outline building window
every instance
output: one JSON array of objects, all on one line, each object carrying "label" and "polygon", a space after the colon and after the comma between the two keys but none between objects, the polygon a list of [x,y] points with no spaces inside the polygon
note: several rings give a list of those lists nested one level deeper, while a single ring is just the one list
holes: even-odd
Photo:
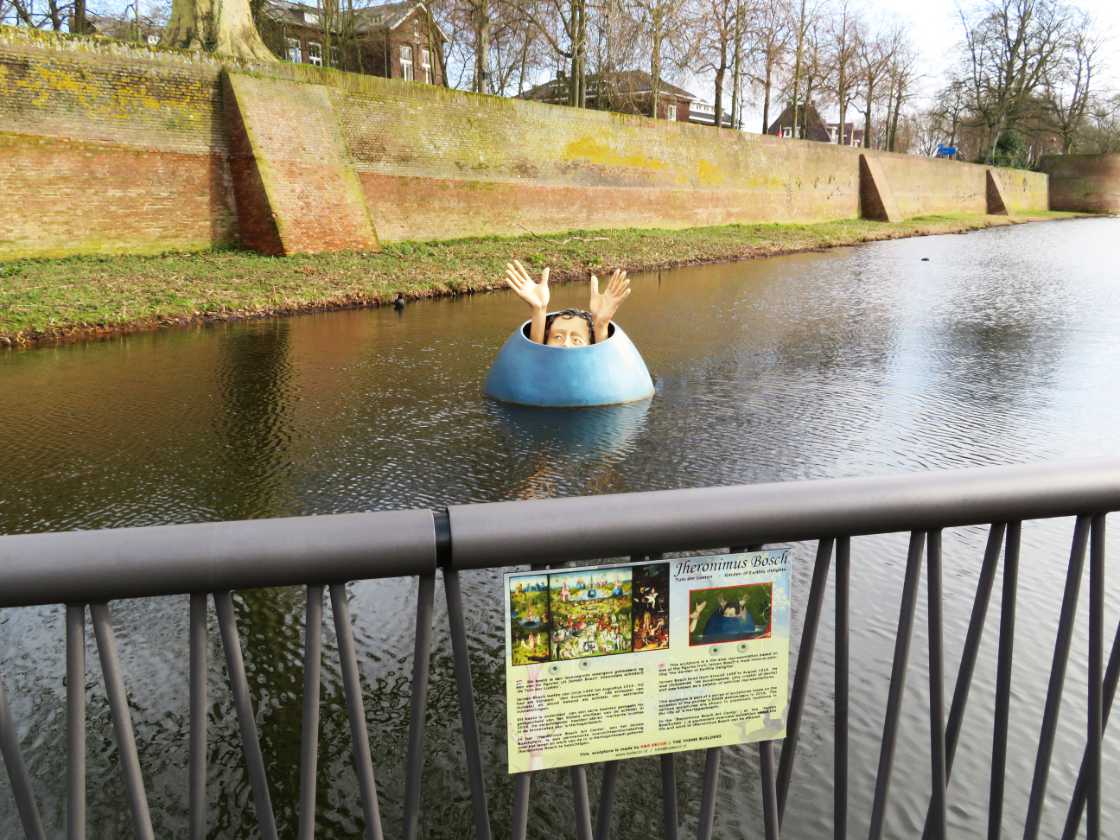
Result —
[{"label": "building window", "polygon": [[401,45],[400,50],[400,57],[401,77],[406,80],[414,80],[413,58],[413,54],[411,45]]},{"label": "building window", "polygon": [[422,68],[425,82],[432,85],[433,79],[431,61],[431,53],[429,49],[425,48],[421,50]]},{"label": "building window", "polygon": [[323,63],[322,48],[320,43],[316,42],[308,42],[308,62],[314,65],[321,67]]},{"label": "building window", "polygon": [[668,104],[666,112],[666,119],[670,121],[676,121],[677,117],[677,107],[675,102],[671,100]]},{"label": "building window", "polygon": [[314,25],[318,25],[320,21],[319,15],[314,12],[306,11],[308,12],[304,12],[304,19],[307,24]]},{"label": "building window", "polygon": [[287,56],[288,60],[294,63],[302,63],[302,53],[301,42],[295,38],[286,38],[287,52]]},{"label": "building window", "polygon": [[341,67],[339,48],[332,45],[330,49],[330,67]]},{"label": "building window", "polygon": [[792,134],[792,129],[789,127],[782,127],[781,132],[781,136],[784,138],[791,138]]}]

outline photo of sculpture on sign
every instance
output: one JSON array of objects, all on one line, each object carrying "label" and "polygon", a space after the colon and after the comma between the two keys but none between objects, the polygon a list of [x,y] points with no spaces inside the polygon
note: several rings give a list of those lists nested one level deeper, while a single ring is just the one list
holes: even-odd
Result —
[{"label": "photo of sculpture on sign", "polygon": [[785,737],[789,668],[790,550],[781,549],[625,564],[516,573],[505,575],[506,687],[509,773],[515,773]]}]

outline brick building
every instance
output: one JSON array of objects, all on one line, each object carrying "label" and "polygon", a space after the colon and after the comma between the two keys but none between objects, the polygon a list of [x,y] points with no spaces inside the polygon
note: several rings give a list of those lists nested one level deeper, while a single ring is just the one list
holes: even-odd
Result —
[{"label": "brick building", "polygon": [[423,3],[410,0],[357,9],[350,13],[335,13],[333,21],[325,14],[323,8],[285,0],[265,0],[257,19],[258,27],[264,40],[275,53],[292,62],[334,67],[348,71],[448,86],[443,52],[446,37]]},{"label": "brick building", "polygon": [[[643,71],[631,70],[600,74],[589,74],[586,78],[585,108],[650,116],[652,112],[652,75]],[[659,84],[657,117],[673,121],[689,121],[695,96],[683,89],[662,80]],[[569,80],[563,73],[556,78],[530,89],[516,97],[552,104],[569,104]]]}]

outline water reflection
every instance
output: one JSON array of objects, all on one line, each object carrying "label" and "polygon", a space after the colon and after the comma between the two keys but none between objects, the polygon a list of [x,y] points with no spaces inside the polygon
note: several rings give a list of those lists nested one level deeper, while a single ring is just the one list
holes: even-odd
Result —
[{"label": "water reflection", "polygon": [[489,409],[498,423],[508,449],[523,453],[529,470],[521,486],[509,494],[516,498],[548,498],[558,495],[559,485],[556,478],[576,472],[591,486],[609,485],[619,481],[616,466],[633,449],[635,440],[643,431],[651,400],[643,400],[629,405],[604,406],[581,409],[552,409],[509,405],[490,400]]},{"label": "water reflection", "polygon": [[[1120,220],[1101,219],[882,243],[858,248],[636,277],[621,321],[648,364],[659,391],[648,403],[578,412],[511,408],[482,398],[483,379],[500,344],[525,313],[512,293],[412,304],[404,311],[347,312],[138,336],[97,344],[0,355],[0,532],[14,532],[336,512],[901,471],[972,464],[1120,454],[1120,391],[1115,387],[1120,288],[1112,257]],[[123,663],[158,835],[179,837],[186,827],[186,598],[113,604]],[[416,581],[355,583],[349,592],[386,833],[395,836],[401,813]],[[864,830],[873,788],[906,548],[905,536],[853,540],[852,569],[852,831]],[[234,596],[276,813],[292,825],[302,683],[302,592],[270,589]],[[0,611],[0,662],[52,837],[64,831],[65,726],[61,608]],[[470,836],[471,821],[442,595],[437,592],[422,835],[433,840]],[[507,836],[512,789],[504,772],[505,725],[499,573],[462,575],[495,836]],[[828,837],[831,814],[831,616],[824,612],[785,833],[793,837]],[[330,618],[325,623],[318,836],[352,838],[362,822]],[[211,837],[252,837],[252,803],[216,627],[211,626]],[[1019,622],[1006,814],[1022,819],[1055,634],[1052,623]],[[918,611],[886,835],[913,837],[925,812],[928,771],[923,615]],[[950,796],[950,834],[968,837],[984,821],[998,614],[992,609],[962,739],[982,746],[958,753]],[[90,835],[127,837],[129,825],[97,658],[90,647]],[[1081,747],[1085,650],[1083,603],[1073,648],[1043,836],[1057,835]],[[1068,546],[1069,521],[1024,525],[1019,602],[1051,614]],[[959,655],[986,535],[974,527],[944,534],[947,658]],[[755,752],[729,749],[723,762],[716,836],[746,836],[760,830]],[[634,840],[660,833],[660,787],[656,762],[638,761],[621,771],[615,838]],[[536,779],[530,832],[535,838],[570,834],[571,797],[565,772]],[[692,755],[679,761],[681,824],[694,830],[703,763]],[[794,633],[807,595],[813,544],[794,547]],[[0,837],[20,836],[9,788],[0,782]],[[556,287],[555,307],[586,304],[584,284]],[[1120,774],[1120,748],[1106,738],[1105,778]],[[1115,586],[1105,602],[1109,628],[1120,613]],[[1105,819],[1115,823],[1120,806],[1106,798]],[[1109,551],[1120,550],[1120,529],[1113,528]]]},{"label": "water reflection", "polygon": [[291,386],[292,377],[289,344],[290,324],[286,320],[253,325],[233,333],[223,342],[218,362],[219,410],[215,419],[216,461],[212,487],[215,510],[219,519],[244,519],[273,515],[275,511],[292,509],[290,475],[292,467],[290,456],[291,434],[288,415],[298,398]]}]

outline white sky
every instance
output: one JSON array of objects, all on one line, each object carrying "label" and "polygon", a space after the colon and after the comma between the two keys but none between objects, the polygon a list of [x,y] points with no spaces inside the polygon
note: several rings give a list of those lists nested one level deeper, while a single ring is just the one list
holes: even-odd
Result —
[{"label": "white sky", "polygon": [[[903,2],[899,0],[863,0],[859,4],[865,20],[876,22],[884,30],[892,28],[895,21],[903,25],[919,55],[919,72],[918,95],[911,105],[919,107],[929,102],[943,84],[957,56],[956,49],[963,32],[958,9],[962,5],[967,9],[977,4],[973,1],[933,0]],[[1120,57],[1110,60],[1120,42],[1120,0],[1071,0],[1075,5],[1089,12],[1097,25],[1098,33],[1112,41],[1111,49],[1101,50],[1109,66],[1102,68],[1098,90],[1120,90]],[[761,122],[761,105],[753,110],[748,110],[744,118],[745,129],[758,132]],[[709,102],[712,96],[711,81],[704,80],[693,85],[691,91]],[[836,109],[827,110],[821,115],[828,119],[837,119]],[[772,103],[771,120],[777,115]]]}]

